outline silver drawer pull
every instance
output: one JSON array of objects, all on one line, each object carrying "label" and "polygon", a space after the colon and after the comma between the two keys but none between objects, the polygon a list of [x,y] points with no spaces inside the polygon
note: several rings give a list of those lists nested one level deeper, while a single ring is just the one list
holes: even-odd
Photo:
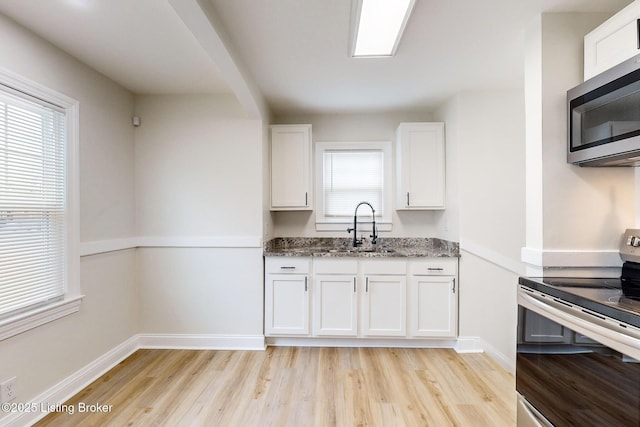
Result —
[{"label": "silver drawer pull", "polygon": [[281,266],[280,269],[283,270],[294,270],[297,268],[294,266]]},{"label": "silver drawer pull", "polygon": [[430,267],[429,266],[428,271],[443,271],[444,269],[445,268],[437,267]]}]

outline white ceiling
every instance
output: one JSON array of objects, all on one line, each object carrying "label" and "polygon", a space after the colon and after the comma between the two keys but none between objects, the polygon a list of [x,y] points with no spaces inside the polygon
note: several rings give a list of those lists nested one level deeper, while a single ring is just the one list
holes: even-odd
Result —
[{"label": "white ceiling", "polygon": [[202,50],[189,30],[182,22],[167,0],[0,0],[0,12],[11,18],[105,75],[137,94],[208,93],[229,92],[229,88],[212,59]]},{"label": "white ceiling", "polygon": [[[410,110],[430,108],[462,90],[521,87],[523,79],[524,30],[533,17],[542,12],[614,12],[629,4],[627,0],[417,0],[396,57],[387,59],[351,59],[348,54],[351,0],[200,0],[211,2],[218,33],[227,41],[227,48],[245,70],[276,114]],[[202,48],[167,0],[0,0],[0,12],[8,16],[137,94],[196,93],[230,93],[229,76],[223,76],[211,57]]]}]

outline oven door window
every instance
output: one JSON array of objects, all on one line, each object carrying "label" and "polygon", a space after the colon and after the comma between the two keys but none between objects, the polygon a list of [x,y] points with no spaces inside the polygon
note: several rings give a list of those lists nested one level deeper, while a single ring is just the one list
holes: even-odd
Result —
[{"label": "oven door window", "polygon": [[640,363],[587,337],[573,331],[519,305],[516,381],[517,391],[555,426],[640,426]]}]

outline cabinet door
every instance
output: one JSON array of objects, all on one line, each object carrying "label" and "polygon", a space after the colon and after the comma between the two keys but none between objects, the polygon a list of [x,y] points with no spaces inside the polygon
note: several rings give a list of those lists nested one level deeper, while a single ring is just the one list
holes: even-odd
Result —
[{"label": "cabinet door", "polygon": [[266,279],[265,300],[265,332],[266,336],[291,335],[309,335],[309,284],[307,275],[295,275],[283,274],[281,275],[267,275]]},{"label": "cabinet door", "polygon": [[362,320],[362,333],[366,336],[406,336],[406,277],[393,275],[385,276],[380,276],[369,276],[365,277],[365,285],[363,301]]},{"label": "cabinet door", "polygon": [[586,80],[640,53],[640,2],[633,2],[584,37],[584,79]]},{"label": "cabinet door", "polygon": [[419,276],[411,276],[410,311],[410,332],[412,336],[421,337],[455,337],[457,333],[457,308],[458,304],[455,277]]},{"label": "cabinet door", "polygon": [[271,129],[271,210],[306,210],[311,209],[311,175],[312,171],[311,158],[311,125],[273,125]]},{"label": "cabinet door", "polygon": [[403,123],[398,127],[397,134],[397,199],[396,208],[401,210],[408,209],[444,209],[445,201],[445,156],[444,123]]},{"label": "cabinet door", "polygon": [[527,343],[570,343],[572,338],[572,331],[553,321],[532,311],[523,309],[519,306],[519,322],[525,326],[521,328],[523,335],[521,338],[522,342]]},{"label": "cabinet door", "polygon": [[345,275],[315,275],[314,280],[314,334],[318,336],[357,336],[357,284],[355,276]]}]

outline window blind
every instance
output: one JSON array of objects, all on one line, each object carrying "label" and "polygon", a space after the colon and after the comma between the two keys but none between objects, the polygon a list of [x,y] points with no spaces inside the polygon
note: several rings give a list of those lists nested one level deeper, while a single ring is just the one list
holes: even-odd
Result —
[{"label": "window blind", "polygon": [[[325,151],[323,157],[324,170],[323,179],[324,213],[325,217],[353,217],[355,207],[359,202],[366,201],[372,204],[376,211],[376,216],[383,216],[383,191],[384,171],[383,152],[379,150],[359,150],[339,151]],[[359,214],[370,217],[371,211],[363,210]]]},{"label": "window blind", "polygon": [[64,296],[65,287],[65,175],[66,118],[64,110],[42,101],[14,94],[0,88],[0,319]]}]

